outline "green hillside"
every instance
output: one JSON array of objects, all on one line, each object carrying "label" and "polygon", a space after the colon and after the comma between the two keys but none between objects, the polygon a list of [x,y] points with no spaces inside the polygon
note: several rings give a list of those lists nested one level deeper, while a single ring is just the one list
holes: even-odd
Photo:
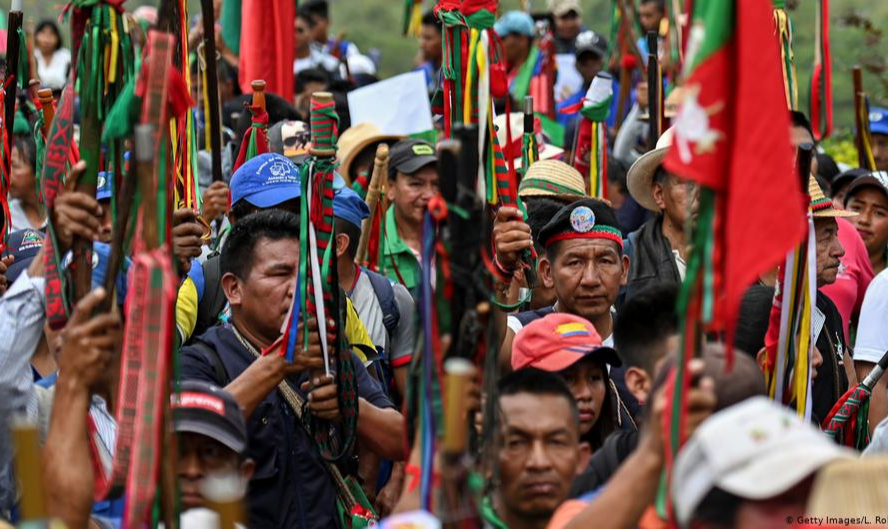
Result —
[{"label": "green hillside", "polygon": [[[387,76],[408,70],[412,65],[417,43],[400,35],[403,4],[402,0],[331,0],[334,33],[344,32],[365,52],[375,48],[381,52],[381,75]],[[831,0],[831,39],[833,58],[836,127],[849,130],[852,123],[852,108],[850,70],[853,65],[862,62],[885,61],[888,56],[888,34],[876,42],[868,40],[864,32],[843,22],[847,14],[855,12],[870,20],[877,27],[888,28],[888,2],[865,0]],[[795,51],[800,84],[801,109],[807,110],[808,91],[813,53],[815,0],[796,0],[799,5],[791,14],[795,29]],[[584,0],[585,22],[592,29],[607,34],[610,24],[611,0]],[[870,72],[864,75],[866,88],[874,103],[888,104],[888,84]],[[59,2],[46,0],[28,0],[28,18],[36,20],[57,13]],[[520,0],[502,0],[502,9],[514,9],[520,5]],[[146,0],[129,0],[125,5],[130,8],[143,4],[156,3]],[[543,8],[546,0],[531,0],[532,8]],[[190,0],[193,12],[198,13],[199,2]],[[7,9],[8,0],[4,0],[0,5]],[[425,5],[430,8],[434,2],[426,0]],[[888,80],[888,69],[882,73]]]}]

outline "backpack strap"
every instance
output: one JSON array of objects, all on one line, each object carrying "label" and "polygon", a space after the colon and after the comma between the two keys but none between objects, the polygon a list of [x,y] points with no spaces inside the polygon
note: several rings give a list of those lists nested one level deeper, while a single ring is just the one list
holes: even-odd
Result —
[{"label": "backpack strap", "polygon": [[223,388],[228,385],[231,381],[230,377],[217,350],[210,344],[199,340],[195,340],[189,345],[203,352],[212,365],[215,377],[215,381],[219,388]]},{"label": "backpack strap", "polygon": [[388,333],[389,337],[395,337],[397,330],[400,320],[400,311],[398,307],[392,282],[386,277],[361,267],[362,273],[366,273],[370,281],[383,313],[383,323]]},{"label": "backpack strap", "polygon": [[202,264],[203,274],[203,295],[199,297],[198,312],[194,332],[191,338],[196,338],[215,325],[227,302],[221,283],[221,260],[219,252],[215,252]]}]

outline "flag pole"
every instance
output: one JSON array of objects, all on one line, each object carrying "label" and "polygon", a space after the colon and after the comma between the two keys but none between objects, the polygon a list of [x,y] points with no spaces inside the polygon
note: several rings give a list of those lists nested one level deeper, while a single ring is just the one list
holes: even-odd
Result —
[{"label": "flag pole", "polygon": [[663,113],[662,104],[662,75],[658,57],[658,34],[654,31],[649,31],[646,36],[648,49],[647,62],[648,115],[649,135],[649,151],[656,148],[657,141],[662,131],[662,117]]},{"label": "flag pole", "polygon": [[210,137],[210,149],[212,169],[212,182],[222,181],[221,144],[221,113],[218,82],[217,63],[217,53],[215,39],[215,26],[213,0],[201,0],[203,27],[204,34],[203,39],[207,78],[206,83],[209,108],[209,115],[205,116],[206,124],[205,134]]},{"label": "flag pole", "polygon": [[852,70],[854,97],[855,120],[856,132],[855,139],[858,155],[858,162],[860,167],[872,171],[876,169],[872,152],[867,98],[863,87],[862,74],[862,70],[860,66],[854,66]]}]

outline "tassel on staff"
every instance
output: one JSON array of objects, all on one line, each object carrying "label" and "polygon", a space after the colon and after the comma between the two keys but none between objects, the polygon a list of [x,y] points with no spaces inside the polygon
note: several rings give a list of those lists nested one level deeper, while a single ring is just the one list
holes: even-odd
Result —
[{"label": "tassel on staff", "polygon": [[266,102],[265,95],[266,83],[262,80],[255,80],[250,84],[253,90],[252,105],[245,105],[252,117],[251,125],[243,137],[240,148],[233,170],[237,171],[245,162],[261,154],[269,152],[267,133],[269,119],[266,110]]},{"label": "tassel on staff", "polygon": [[607,199],[607,127],[606,122],[609,116],[613,95],[613,78],[608,72],[599,72],[593,80],[583,101],[569,111],[578,110],[583,118],[578,130],[574,153],[573,166],[587,178],[588,193],[591,197]]},{"label": "tassel on staff", "polygon": [[381,206],[380,197],[382,181],[387,178],[389,149],[385,143],[381,143],[377,148],[373,169],[367,192],[366,201],[370,214],[369,218],[364,223],[355,259],[355,263],[359,266],[367,267],[375,272],[377,268],[381,226],[385,212]]},{"label": "tassel on staff", "polygon": [[793,32],[792,23],[785,9],[786,4],[786,0],[773,0],[774,9],[773,13],[775,26],[780,45],[784,84],[787,105],[790,110],[796,110],[798,107],[798,92],[797,75],[793,47]]}]

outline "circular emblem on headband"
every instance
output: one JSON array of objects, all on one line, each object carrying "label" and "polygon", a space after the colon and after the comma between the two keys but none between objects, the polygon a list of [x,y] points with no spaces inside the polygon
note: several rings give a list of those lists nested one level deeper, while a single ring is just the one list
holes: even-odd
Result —
[{"label": "circular emblem on headband", "polygon": [[595,214],[591,209],[585,206],[581,206],[573,210],[570,215],[570,219],[571,225],[574,231],[580,233],[586,233],[592,230],[595,225]]}]

